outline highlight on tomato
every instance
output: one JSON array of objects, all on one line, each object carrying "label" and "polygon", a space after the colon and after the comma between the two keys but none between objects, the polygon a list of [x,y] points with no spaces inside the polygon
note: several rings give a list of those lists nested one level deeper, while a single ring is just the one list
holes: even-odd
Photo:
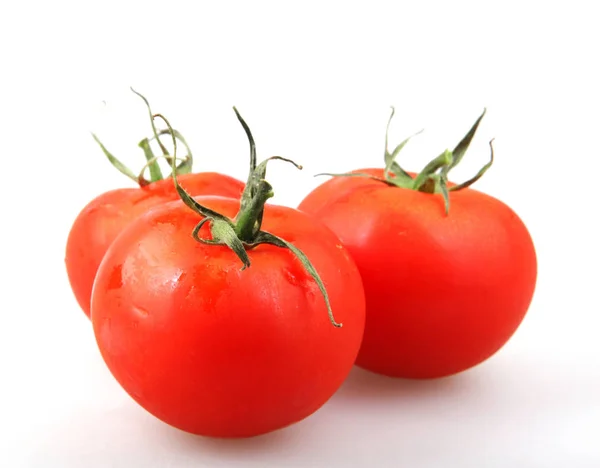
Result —
[{"label": "highlight on tomato", "polygon": [[[108,248],[121,231],[132,221],[151,208],[179,198],[170,176],[164,179],[158,160],[164,157],[169,163],[173,159],[160,138],[165,135],[172,135],[186,147],[187,155],[179,161],[174,170],[192,195],[215,195],[238,198],[244,189],[244,183],[229,176],[213,172],[191,173],[193,160],[190,149],[182,135],[176,130],[167,129],[158,132],[152,118],[152,111],[146,98],[132,89],[145,103],[151,118],[153,137],[141,139],[138,146],[143,150],[147,163],[137,176],[109,152],[95,135],[92,135],[114,167],[137,184],[138,188],[121,188],[103,193],[88,203],[75,219],[67,240],[65,262],[70,284],[79,305],[86,315],[90,317],[90,301],[92,288],[98,267]],[[162,154],[156,157],[151,147],[153,141],[157,141]],[[145,169],[149,169],[150,179],[144,177]]]},{"label": "highlight on tomato", "polygon": [[92,297],[92,322],[99,349],[111,373],[130,396],[154,416],[179,429],[203,436],[232,438],[256,436],[288,426],[313,414],[336,392],[354,365],[364,331],[365,300],[360,275],[353,261],[334,233],[314,218],[292,208],[265,203],[274,195],[271,185],[264,179],[268,162],[277,159],[296,164],[282,157],[272,157],[257,165],[254,142],[248,126],[235,111],[250,141],[251,169],[241,201],[215,196],[189,196],[184,178],[173,177],[174,185],[182,200],[152,209],[129,224],[108,250],[98,270]]},{"label": "highlight on tomato", "polygon": [[[336,233],[355,261],[363,279],[367,308],[364,338],[356,365],[374,372],[396,377],[424,379],[448,376],[465,370],[483,362],[503,347],[522,322],[533,296],[537,277],[537,261],[533,241],[524,223],[511,208],[499,200],[469,187],[489,169],[493,161],[493,146],[490,140],[491,160],[470,180],[457,184],[449,181],[450,171],[460,163],[484,115],[485,110],[453,151],[446,150],[417,174],[406,172],[395,159],[411,137],[403,141],[390,154],[386,136],[385,169],[360,169],[344,174],[336,174],[305,197],[298,208],[316,217]],[[388,129],[394,113],[392,108]]]}]

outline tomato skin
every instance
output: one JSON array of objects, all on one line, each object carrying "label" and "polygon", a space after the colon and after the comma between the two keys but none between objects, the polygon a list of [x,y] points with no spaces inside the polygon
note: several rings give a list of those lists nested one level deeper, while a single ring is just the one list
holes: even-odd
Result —
[{"label": "tomato skin", "polygon": [[[335,328],[329,320],[324,299],[314,281],[290,251],[269,245],[261,245],[248,251],[252,265],[241,272],[241,262],[228,247],[200,244],[190,234],[201,218],[179,201],[152,210],[129,225],[109,249],[99,269],[92,296],[92,322],[100,351],[111,372],[129,394],[145,409],[170,425],[195,434],[216,437],[249,437],[279,429],[305,418],[321,407],[341,385],[354,364],[364,330],[364,295],[359,272],[347,251],[331,231],[305,214],[291,208],[269,205],[265,208],[263,229],[292,242],[308,256],[325,284],[336,320],[343,323],[343,328]],[[232,218],[236,213],[240,202],[216,197],[194,197],[204,205]],[[200,233],[202,238],[211,238],[205,224]]]},{"label": "tomato skin", "polygon": [[[450,193],[450,214],[445,217],[442,197],[353,177],[331,179],[315,189],[299,204],[299,209],[312,214],[334,231],[352,255],[362,275],[367,305],[365,334],[356,365],[389,376],[421,379],[448,376],[470,368],[486,360],[502,347],[514,333],[525,316],[534,292],[537,274],[537,261],[533,242],[523,222],[507,205],[492,197],[470,188]],[[382,170],[355,170],[382,177]]]},{"label": "tomato skin", "polygon": [[[91,291],[96,273],[102,259],[108,248],[121,231],[132,221],[151,208],[164,203],[179,199],[173,182],[170,178],[155,182],[140,188],[125,188],[105,192],[90,202],[79,214],[72,227],[67,240],[65,263],[71,287],[79,305],[89,319]],[[228,176],[219,173],[203,172],[178,176],[182,184],[192,195],[215,195],[235,198],[239,199],[244,188],[244,183]]]}]

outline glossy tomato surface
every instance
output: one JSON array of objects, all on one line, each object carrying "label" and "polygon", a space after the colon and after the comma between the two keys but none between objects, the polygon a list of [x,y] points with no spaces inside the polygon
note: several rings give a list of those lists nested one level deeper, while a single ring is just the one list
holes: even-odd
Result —
[{"label": "glossy tomato surface", "polygon": [[[445,215],[442,196],[389,186],[381,182],[355,177],[338,177],[330,180],[318,187],[303,200],[298,208],[313,215],[333,230],[354,258],[363,279],[367,306],[365,333],[357,364],[366,369],[390,376],[410,378],[431,378],[451,375],[481,363],[501,348],[515,332],[528,310],[535,288],[537,269],[536,253],[529,233],[522,221],[507,205],[492,197],[472,189],[451,192],[449,216]],[[357,170],[382,177],[382,169]]]},{"label": "glossy tomato surface", "polygon": [[[269,245],[260,245],[248,251],[251,266],[244,270],[238,258],[228,247],[202,244],[192,238],[192,230],[201,218],[180,201],[150,211],[130,224],[109,249],[99,269],[92,296],[92,321],[99,348],[108,367],[126,391],[145,409],[167,423],[188,432],[212,437],[248,437],[279,429],[305,418],[321,407],[341,385],[354,364],[364,331],[364,295],[359,272],[347,251],[331,231],[307,215],[291,208],[266,205],[262,229],[291,242],[308,256],[326,286],[335,319],[344,326],[335,328],[329,320],[325,301],[314,280],[289,250]],[[216,197],[194,197],[206,206],[231,217],[236,214],[240,202]],[[211,238],[206,224],[200,232],[202,238]]]},{"label": "glossy tomato surface", "polygon": [[[132,221],[151,208],[180,198],[175,190],[173,181],[169,178],[138,188],[127,188],[110,191],[100,195],[88,204],[79,214],[72,227],[67,241],[65,263],[71,287],[80,306],[87,316],[90,317],[90,300],[93,283],[99,265],[107,249],[122,230]],[[193,195],[216,195],[239,199],[244,188],[244,183],[226,175],[205,172],[181,175],[179,178],[183,186]]]}]

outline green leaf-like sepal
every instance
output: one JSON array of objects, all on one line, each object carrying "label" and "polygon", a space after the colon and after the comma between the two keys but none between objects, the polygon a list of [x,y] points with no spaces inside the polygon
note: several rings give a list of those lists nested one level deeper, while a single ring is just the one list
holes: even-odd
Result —
[{"label": "green leaf-like sepal", "polygon": [[112,165],[123,174],[138,184],[138,179],[134,173],[118,159],[111,153],[110,153],[104,145],[95,134],[92,133],[92,136]]},{"label": "green leaf-like sepal", "polygon": [[245,132],[249,142],[250,152],[250,156],[249,177],[251,177],[257,165],[256,148],[255,142],[253,136],[249,127],[238,111],[234,105],[233,109],[235,113],[238,120],[242,126]]},{"label": "green leaf-like sepal", "polygon": [[[385,137],[385,148],[384,159],[385,165],[384,176],[388,181],[392,173],[394,178],[402,181],[402,187],[408,180],[412,180],[411,175],[402,168],[396,159],[400,152],[413,137],[423,132],[423,129],[408,137],[395,147],[392,153],[389,152],[388,139],[390,125],[395,113],[395,109],[392,105],[391,109],[391,113],[387,123]],[[398,185],[396,182],[394,185]]]},{"label": "green leaf-like sepal", "polygon": [[453,191],[457,191],[468,187],[474,183],[482,177],[493,164],[494,160],[494,154],[493,143],[493,139],[489,141],[490,151],[490,158],[489,162],[480,169],[477,174],[470,179],[462,183],[452,187],[448,190]]},{"label": "green leaf-like sepal", "polygon": [[459,164],[467,150],[479,126],[479,125],[486,113],[485,107],[482,113],[473,125],[468,132],[452,151],[453,159],[451,163],[448,168],[448,172],[450,170]]},{"label": "green leaf-like sepal", "polygon": [[147,108],[149,115],[153,132],[154,137],[157,141],[161,149],[164,156],[168,156],[169,152],[159,138],[157,130],[154,121],[154,115],[152,111],[148,100],[140,93],[135,90],[130,86],[131,91],[141,98],[144,102]]},{"label": "green leaf-like sepal", "polygon": [[[178,130],[174,129],[163,129],[158,132],[158,136],[149,138],[148,141],[151,142],[161,136],[165,135],[169,135],[173,134],[177,140],[181,142],[186,149],[187,153],[185,157],[180,158],[181,162],[176,168],[176,173],[179,175],[190,173],[192,169],[193,163],[193,156],[190,148],[187,142],[183,136]],[[170,166],[172,163],[170,155],[167,160]],[[172,176],[172,173],[169,175]]]}]

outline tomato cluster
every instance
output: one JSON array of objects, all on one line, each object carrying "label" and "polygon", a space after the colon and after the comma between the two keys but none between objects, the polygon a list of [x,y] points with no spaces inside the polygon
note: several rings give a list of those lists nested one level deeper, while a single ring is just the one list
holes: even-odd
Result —
[{"label": "tomato cluster", "polygon": [[[153,138],[141,140],[152,179],[136,176],[101,145],[103,152],[119,170],[139,183],[140,188],[108,191],[89,203],[76,219],[67,242],[66,267],[75,297],[91,322],[102,357],[118,382],[143,408],[170,425],[195,434],[216,437],[249,437],[276,430],[301,420],[318,410],[341,386],[354,364],[374,372],[401,378],[436,378],[455,374],[483,362],[503,346],[521,323],[533,296],[537,272],[536,255],[531,237],[521,219],[504,203],[469,187],[490,168],[493,158],[474,178],[459,185],[448,180],[449,171],[460,162],[476,131],[483,114],[456,147],[434,159],[418,174],[406,172],[395,160],[408,138],[389,153],[386,140],[385,167],[336,175],[307,195],[297,209],[267,203],[274,190],[265,179],[268,162],[275,160],[292,161],[276,156],[257,164],[254,141],[249,127],[235,110],[250,142],[250,168],[247,184],[218,173],[191,173],[191,155],[183,137],[159,114],[151,114]],[[162,158],[170,164],[171,175],[164,180],[158,162]],[[153,139],[159,143],[163,154],[155,158],[149,145]],[[185,159],[177,157],[177,141],[188,149]],[[160,139],[166,136],[172,140],[172,156]],[[162,118],[167,128],[158,132],[154,120]]]}]

